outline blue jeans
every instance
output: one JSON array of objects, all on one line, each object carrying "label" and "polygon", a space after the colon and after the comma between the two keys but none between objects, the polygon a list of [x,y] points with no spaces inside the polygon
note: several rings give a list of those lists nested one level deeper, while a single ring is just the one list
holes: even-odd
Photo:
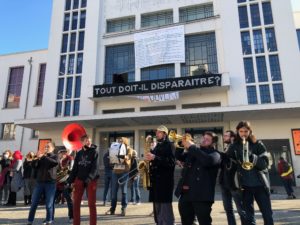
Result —
[{"label": "blue jeans", "polygon": [[53,182],[37,182],[33,192],[32,199],[32,203],[30,209],[28,218],[28,222],[33,223],[35,215],[35,213],[39,203],[39,201],[43,193],[45,193],[45,197],[46,215],[46,221],[48,222],[52,222],[53,214],[53,206],[56,189],[56,184]]},{"label": "blue jeans", "polygon": [[236,222],[233,209],[233,204],[232,200],[234,200],[237,210],[241,220],[241,224],[244,225],[246,224],[246,214],[243,208],[242,201],[242,196],[241,192],[237,191],[232,191],[226,188],[221,186],[222,195],[223,205],[227,217],[228,225],[236,225]]},{"label": "blue jeans", "polygon": [[272,212],[270,196],[266,189],[262,186],[257,186],[259,187],[244,187],[243,196],[243,202],[246,213],[247,224],[251,225],[255,225],[256,224],[254,208],[254,198],[259,208],[262,214],[264,222],[264,225],[274,225],[273,218],[272,219],[273,212]]},{"label": "blue jeans", "polygon": [[282,177],[282,181],[285,189],[288,196],[291,196],[294,192],[292,186],[292,184],[293,180],[291,179],[283,179]]},{"label": "blue jeans", "polygon": [[[117,203],[117,198],[119,186],[121,187],[122,195],[121,206],[122,204],[122,209],[124,209],[126,208],[128,203],[127,196],[127,192],[128,176],[128,172],[127,172],[119,174],[113,173],[112,174],[112,184],[111,182],[112,188],[112,193],[111,206],[110,211],[113,212],[115,211]],[[122,177],[121,183],[122,182],[124,183],[121,185],[118,184],[118,179],[121,178]]]},{"label": "blue jeans", "polygon": [[[112,170],[107,170],[105,171],[104,184],[103,200],[104,204],[105,203],[107,199],[107,195],[108,193],[109,187],[111,187],[112,173]],[[112,188],[111,188],[110,193],[110,199],[112,196]]]},{"label": "blue jeans", "polygon": [[139,185],[140,177],[138,174],[135,178],[130,181],[131,185],[131,200],[129,201],[139,203],[140,201],[140,192]]}]

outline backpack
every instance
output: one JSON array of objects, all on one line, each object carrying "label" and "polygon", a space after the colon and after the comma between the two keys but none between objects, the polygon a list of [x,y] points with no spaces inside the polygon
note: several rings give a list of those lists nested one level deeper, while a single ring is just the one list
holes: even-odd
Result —
[{"label": "backpack", "polygon": [[284,161],[283,164],[283,173],[285,173],[289,171],[290,167],[289,163],[286,161]]}]

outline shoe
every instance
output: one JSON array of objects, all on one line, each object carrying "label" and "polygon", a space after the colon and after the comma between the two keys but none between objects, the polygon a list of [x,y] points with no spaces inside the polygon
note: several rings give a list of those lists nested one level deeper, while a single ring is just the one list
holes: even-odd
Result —
[{"label": "shoe", "polygon": [[27,225],[32,225],[33,223],[32,222],[28,222]]},{"label": "shoe", "polygon": [[69,220],[70,225],[71,224],[73,223],[73,219],[71,217]]},{"label": "shoe", "polygon": [[106,202],[105,201],[100,205],[102,206],[106,206]]},{"label": "shoe", "polygon": [[287,196],[286,200],[287,199],[293,199],[293,197],[294,196],[291,195]]},{"label": "shoe", "polygon": [[132,205],[136,204],[134,203],[136,202],[131,201],[127,204]]},{"label": "shoe", "polygon": [[112,211],[110,208],[106,213],[105,211],[105,215],[115,215],[115,211]]},{"label": "shoe", "polygon": [[45,225],[52,225],[52,221],[48,221],[44,220],[42,224]]},{"label": "shoe", "polygon": [[126,214],[126,209],[124,208],[125,209],[121,209],[121,216],[125,216]]},{"label": "shoe", "polygon": [[136,205],[141,205],[141,202],[137,202]]}]

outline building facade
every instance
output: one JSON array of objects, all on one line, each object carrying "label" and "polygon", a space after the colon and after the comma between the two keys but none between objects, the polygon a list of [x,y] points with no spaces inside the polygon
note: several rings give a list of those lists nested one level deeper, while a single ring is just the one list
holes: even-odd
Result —
[{"label": "building facade", "polygon": [[[1,149],[9,148],[13,149],[18,148],[25,152],[36,149],[39,139],[51,139],[61,145],[61,132],[66,125],[73,122],[82,124],[99,147],[101,156],[107,150],[111,142],[123,136],[128,137],[132,145],[142,157],[145,137],[161,124],[176,130],[179,134],[190,132],[198,142],[204,131],[215,131],[220,137],[219,148],[223,148],[221,139],[222,133],[229,129],[235,130],[237,123],[242,120],[249,120],[253,127],[255,135],[265,143],[270,153],[270,172],[273,186],[280,183],[276,171],[278,158],[283,155],[292,163],[296,175],[300,173],[300,144],[299,140],[300,120],[300,101],[299,86],[300,56],[296,31],[298,27],[289,2],[277,0],[231,0],[227,1],[215,0],[156,0],[152,1],[130,0],[91,1],[87,0],[53,0],[53,8],[48,50],[0,56],[0,65],[1,77],[5,78],[0,91],[2,132]],[[31,138],[38,130],[39,134],[38,140]]]}]

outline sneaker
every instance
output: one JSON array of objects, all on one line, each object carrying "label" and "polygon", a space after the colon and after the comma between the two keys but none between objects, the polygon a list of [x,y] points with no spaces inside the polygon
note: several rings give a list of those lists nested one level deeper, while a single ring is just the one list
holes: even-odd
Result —
[{"label": "sneaker", "polygon": [[121,209],[121,216],[125,216],[126,214],[126,209],[124,208],[125,209]]},{"label": "sneaker", "polygon": [[130,205],[134,205],[136,203],[134,201],[130,201],[128,204]]},{"label": "sneaker", "polygon": [[42,224],[45,225],[51,225],[52,223],[52,221],[48,221],[44,220]]},{"label": "sneaker", "polygon": [[106,213],[105,211],[105,215],[115,215],[115,211],[112,211],[110,208]]},{"label": "sneaker", "polygon": [[141,205],[141,202],[137,202],[136,205]]}]

